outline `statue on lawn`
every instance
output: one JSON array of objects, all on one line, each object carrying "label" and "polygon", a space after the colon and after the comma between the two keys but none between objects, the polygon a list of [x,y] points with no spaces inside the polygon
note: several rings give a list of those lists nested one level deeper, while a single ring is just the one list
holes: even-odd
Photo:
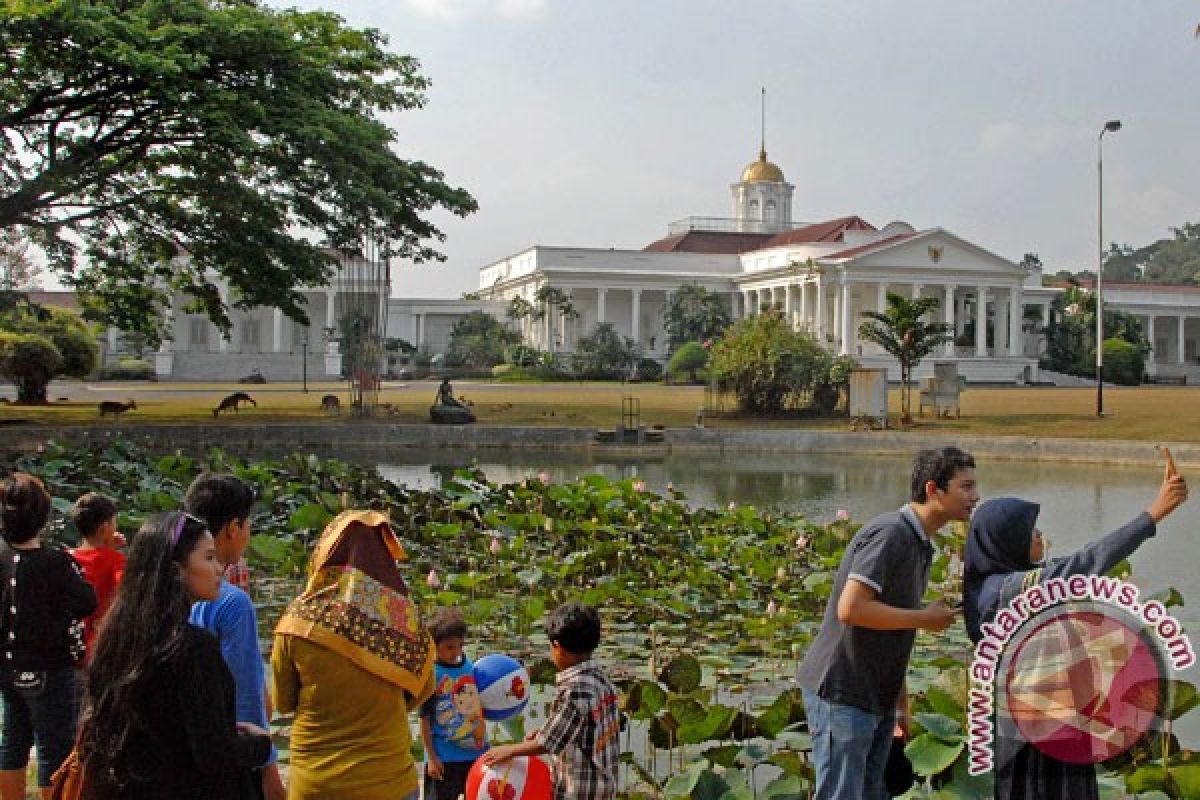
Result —
[{"label": "statue on lawn", "polygon": [[430,421],[436,424],[467,424],[475,422],[475,416],[465,403],[454,397],[451,383],[448,378],[444,378],[439,387],[434,404],[430,409]]}]

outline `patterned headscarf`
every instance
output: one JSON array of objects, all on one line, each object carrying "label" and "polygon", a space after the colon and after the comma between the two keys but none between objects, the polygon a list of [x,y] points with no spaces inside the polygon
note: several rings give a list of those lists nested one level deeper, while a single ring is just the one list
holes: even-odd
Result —
[{"label": "patterned headscarf", "polygon": [[341,655],[368,672],[416,696],[427,683],[433,668],[434,646],[396,564],[407,557],[386,516],[375,511],[346,511],[331,521],[323,533],[310,562],[308,582],[304,593],[290,604],[275,631],[276,635],[291,635],[305,638]]}]

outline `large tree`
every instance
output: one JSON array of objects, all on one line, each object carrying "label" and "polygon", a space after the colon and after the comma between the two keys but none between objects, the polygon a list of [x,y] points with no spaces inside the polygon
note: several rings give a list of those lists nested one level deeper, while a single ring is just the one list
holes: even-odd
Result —
[{"label": "large tree", "polygon": [[[447,185],[438,169],[394,153],[395,135],[380,114],[420,108],[428,82],[415,59],[386,51],[387,40],[379,31],[350,29],[333,13],[270,9],[255,0],[26,0],[0,5],[0,66],[0,229],[15,227],[45,251],[53,269],[82,291],[99,298],[111,324],[157,334],[158,315],[146,312],[173,290],[182,291],[222,327],[229,321],[210,273],[217,273],[235,289],[231,301],[236,307],[276,306],[295,319],[306,320],[300,289],[327,281],[334,263],[322,246],[357,248],[367,235],[384,242],[387,254],[418,262],[443,258],[432,245],[444,238],[425,213],[440,207],[460,215],[476,209],[468,192]],[[183,252],[192,259],[170,261]]]},{"label": "large tree", "polygon": [[19,403],[46,403],[48,382],[54,377],[62,375],[80,378],[87,376],[97,367],[99,347],[94,336],[77,314],[65,309],[43,306],[30,302],[18,293],[0,291],[0,331],[6,338],[0,349],[0,373],[16,383]]},{"label": "large tree", "polygon": [[887,306],[883,312],[873,311],[862,312],[868,319],[860,324],[859,332],[860,338],[877,344],[896,359],[901,369],[902,397],[902,421],[907,424],[911,419],[911,376],[916,366],[939,346],[953,340],[953,327],[946,324],[925,321],[924,317],[939,306],[938,298],[922,297],[912,299],[889,292],[886,296]]},{"label": "large tree", "polygon": [[675,292],[665,312],[664,326],[668,337],[671,352],[686,342],[703,342],[719,338],[730,325],[732,321],[730,313],[718,295],[698,285],[685,284]]},{"label": "large tree", "polygon": [[508,348],[521,342],[521,335],[487,312],[473,311],[466,314],[455,323],[451,332],[446,356],[447,366],[491,367],[503,363]]},{"label": "large tree", "polygon": [[39,280],[41,269],[34,259],[29,242],[20,237],[13,229],[0,230],[0,290],[7,291],[35,289],[39,287]]}]

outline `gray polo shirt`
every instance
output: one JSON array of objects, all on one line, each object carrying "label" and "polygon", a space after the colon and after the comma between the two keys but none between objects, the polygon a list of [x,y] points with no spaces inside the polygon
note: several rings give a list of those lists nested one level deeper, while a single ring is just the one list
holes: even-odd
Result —
[{"label": "gray polo shirt", "polygon": [[853,579],[874,589],[880,601],[896,608],[918,609],[928,584],[933,549],[915,513],[907,505],[899,511],[882,514],[864,525],[848,545],[836,575],[821,627],[798,670],[797,683],[830,702],[854,706],[882,716],[892,713],[901,692],[916,630],[884,631],[844,625],[837,618],[837,604],[847,580]]}]

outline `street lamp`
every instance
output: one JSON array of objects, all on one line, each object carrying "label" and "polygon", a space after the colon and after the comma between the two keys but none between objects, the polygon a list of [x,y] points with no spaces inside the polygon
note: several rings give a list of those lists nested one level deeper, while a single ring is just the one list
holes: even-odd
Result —
[{"label": "street lamp", "polygon": [[1096,374],[1097,387],[1096,412],[1097,417],[1103,417],[1103,316],[1102,275],[1105,252],[1103,229],[1103,170],[1102,143],[1104,134],[1108,132],[1118,132],[1123,124],[1118,120],[1111,120],[1106,122],[1098,137],[1098,238],[1099,242],[1098,265],[1096,280]]},{"label": "street lamp", "polygon": [[307,380],[307,363],[309,344],[309,330],[306,328],[303,334],[302,345],[302,393],[308,393]]}]

